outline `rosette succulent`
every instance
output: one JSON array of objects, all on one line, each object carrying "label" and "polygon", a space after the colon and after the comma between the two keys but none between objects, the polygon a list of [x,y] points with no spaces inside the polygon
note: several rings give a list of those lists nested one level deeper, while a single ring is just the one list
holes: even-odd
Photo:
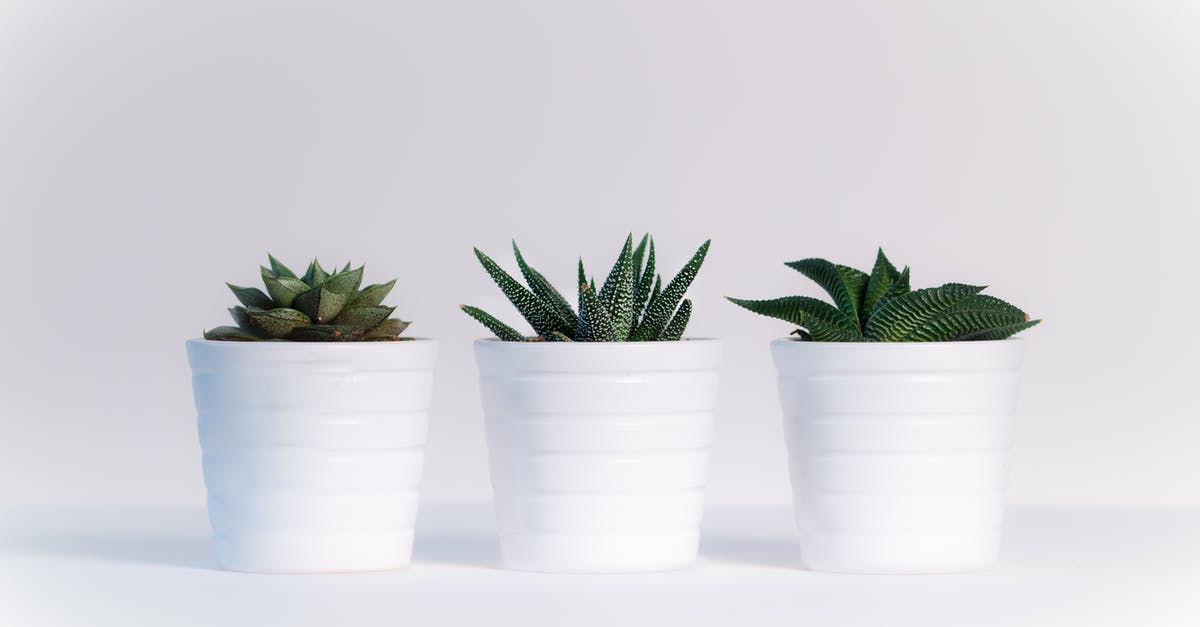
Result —
[{"label": "rosette succulent", "polygon": [[631,233],[627,238],[615,263],[598,291],[594,279],[588,278],[581,258],[578,265],[577,311],[542,274],[528,264],[514,240],[513,252],[527,286],[517,280],[477,248],[473,251],[484,268],[533,329],[534,336],[527,336],[477,307],[461,305],[462,310],[481,323],[503,341],[577,341],[584,342],[670,341],[681,340],[692,311],[692,301],[683,298],[706,256],[711,240],[704,242],[679,273],[664,286],[661,275],[656,274],[655,247],[650,235],[646,234],[635,248]]},{"label": "rosette succulent", "polygon": [[340,271],[328,272],[314,259],[303,276],[299,276],[272,256],[268,255],[270,267],[261,267],[261,276],[266,290],[227,284],[241,304],[228,310],[238,326],[221,326],[205,332],[204,339],[223,341],[247,341],[276,340],[313,342],[334,341],[383,341],[409,339],[398,337],[411,323],[390,317],[395,308],[381,304],[395,284],[394,280],[361,288],[364,267],[352,269],[348,262]]},{"label": "rosette succulent", "polygon": [[910,290],[910,269],[897,270],[880,248],[871,274],[821,259],[811,258],[785,263],[820,285],[831,297],[833,304],[805,296],[790,296],[766,300],[748,300],[726,297],[730,301],[753,312],[787,321],[800,327],[794,332],[804,340],[835,342],[879,341],[884,342],[918,342],[1004,339],[1039,323],[1020,309],[1000,299],[981,293],[986,287],[952,283],[930,288]]}]

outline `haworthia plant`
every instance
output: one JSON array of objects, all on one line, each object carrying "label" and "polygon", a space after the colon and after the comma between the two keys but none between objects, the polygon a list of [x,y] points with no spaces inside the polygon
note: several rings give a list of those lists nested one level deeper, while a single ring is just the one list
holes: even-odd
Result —
[{"label": "haworthia plant", "polygon": [[683,297],[706,257],[711,240],[704,242],[683,268],[664,288],[661,276],[657,274],[654,242],[647,233],[635,248],[631,233],[625,241],[614,265],[598,291],[594,279],[587,276],[581,259],[578,265],[576,308],[539,272],[529,265],[515,242],[512,250],[526,284],[521,283],[480,250],[475,249],[475,254],[484,268],[533,329],[533,336],[527,336],[477,307],[462,305],[462,310],[482,324],[503,341],[578,341],[601,342],[646,341],[675,341],[681,339],[692,312],[692,302]]},{"label": "haworthia plant", "polygon": [[395,280],[360,288],[363,277],[363,266],[352,270],[349,262],[340,270],[326,271],[315,258],[301,277],[269,254],[269,267],[262,267],[260,271],[266,290],[227,284],[241,304],[228,310],[238,326],[222,326],[204,332],[204,339],[223,341],[251,341],[272,340],[316,342],[325,341],[380,341],[409,339],[398,337],[411,323],[390,317],[395,308],[381,304],[395,284]]},{"label": "haworthia plant", "polygon": [[897,270],[880,248],[871,274],[821,259],[812,258],[785,263],[820,285],[831,297],[833,304],[805,296],[793,296],[764,300],[749,300],[726,297],[732,302],[761,315],[782,319],[799,327],[794,333],[804,340],[835,342],[879,341],[884,342],[914,342],[980,340],[1001,340],[1038,324],[1041,320],[1033,320],[1022,310],[1000,299],[981,293],[985,287],[951,283],[938,287],[910,290],[910,269]]}]

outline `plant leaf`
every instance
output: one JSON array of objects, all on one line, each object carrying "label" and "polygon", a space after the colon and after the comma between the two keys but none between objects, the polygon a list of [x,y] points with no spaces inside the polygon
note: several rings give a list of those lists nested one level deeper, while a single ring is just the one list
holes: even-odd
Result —
[{"label": "plant leaf", "polygon": [[948,308],[939,315],[915,328],[901,338],[901,341],[947,341],[956,340],[964,336],[973,335],[990,329],[1003,328],[1021,324],[1029,320],[1029,316],[1017,307],[992,296],[981,294],[974,294],[963,299]]},{"label": "plant leaf", "polygon": [[316,287],[321,285],[328,279],[329,275],[320,265],[315,257],[310,263],[307,270],[302,278],[304,282],[312,287]]},{"label": "plant leaf", "polygon": [[365,340],[393,339],[399,336],[411,323],[409,322],[393,318],[389,318],[367,332],[364,336]]},{"label": "plant leaf", "polygon": [[[247,314],[248,310],[246,307],[240,306],[236,306],[228,309],[231,316],[240,328],[250,331],[253,327]],[[258,308],[253,309],[258,310]]]},{"label": "plant leaf", "polygon": [[347,304],[348,298],[346,294],[336,292],[323,285],[313,288],[297,296],[292,303],[292,307],[303,312],[311,318],[315,324],[328,324],[337,318]]},{"label": "plant leaf", "polygon": [[289,334],[287,339],[302,342],[326,342],[359,341],[364,339],[366,330],[361,328],[342,325],[324,325],[309,325],[296,328]]},{"label": "plant leaf", "polygon": [[613,267],[599,292],[598,299],[609,313],[615,332],[615,341],[624,341],[628,338],[633,317],[634,280],[633,269],[632,234],[629,234]]},{"label": "plant leaf", "polygon": [[634,319],[632,327],[635,331],[645,314],[646,307],[651,299],[651,294],[656,291],[656,263],[654,242],[650,238],[647,252],[645,266],[639,276],[634,298]]},{"label": "plant leaf", "polygon": [[600,303],[593,286],[586,284],[581,284],[579,295],[579,321],[574,339],[576,341],[588,341],[611,342],[616,341],[616,330],[611,316],[605,307]]},{"label": "plant leaf", "polygon": [[348,304],[353,305],[380,305],[393,288],[396,282],[396,278],[386,283],[370,285],[360,290],[350,299]]},{"label": "plant leaf", "polygon": [[886,256],[880,246],[878,250],[874,267],[869,277],[863,301],[863,305],[859,312],[860,328],[865,326],[872,312],[879,301],[899,278],[900,273]]},{"label": "plant leaf", "polygon": [[899,341],[915,329],[932,320],[957,303],[968,297],[979,293],[984,287],[950,283],[940,287],[920,289],[896,296],[881,304],[871,316],[866,327],[865,334],[869,339],[884,341]]},{"label": "plant leaf", "polygon": [[268,254],[271,270],[275,277],[280,278],[288,278],[299,279],[293,271],[273,257],[272,255]]},{"label": "plant leaf", "polygon": [[558,321],[553,311],[528,289],[517,281],[488,256],[475,247],[475,254],[484,268],[519,312],[529,323],[536,334],[544,336],[558,329]]},{"label": "plant leaf", "polygon": [[364,267],[361,266],[353,270],[344,270],[328,277],[323,286],[332,291],[349,296],[355,293],[360,287],[363,275]]},{"label": "plant leaf", "polygon": [[272,299],[260,289],[252,287],[242,287],[227,283],[226,284],[244,306],[265,309],[273,308],[276,306]]},{"label": "plant leaf", "polygon": [[956,339],[964,341],[980,341],[1003,340],[1017,333],[1037,325],[1042,321],[1039,319],[1035,319],[1003,327],[987,329],[974,333],[961,336]]},{"label": "plant leaf", "polygon": [[476,307],[465,305],[460,305],[460,308],[467,314],[481,323],[496,335],[499,340],[506,341],[524,341],[526,338],[518,331],[506,325],[490,314]]},{"label": "plant leaf", "polygon": [[663,341],[676,341],[681,340],[692,311],[692,301],[689,299],[684,299],[673,317],[658,340]]},{"label": "plant leaf", "polygon": [[264,271],[262,278],[269,294],[273,301],[272,308],[287,308],[291,306],[296,296],[309,290],[309,286],[299,279],[295,278],[270,276]]},{"label": "plant leaf", "polygon": [[834,264],[824,259],[816,258],[810,258],[786,263],[786,265],[800,272],[818,284],[830,295],[835,305],[854,321],[856,328],[862,329],[859,312],[863,303],[869,277],[864,273],[851,267]]},{"label": "plant leaf", "polygon": [[805,296],[788,296],[766,300],[748,300],[726,297],[731,302],[758,314],[783,320],[799,326],[807,333],[810,338],[819,341],[846,342],[859,341],[863,338],[854,321],[842,310],[822,300]]},{"label": "plant leaf", "polygon": [[[288,308],[276,308],[269,310],[248,310],[247,315],[251,324],[271,338],[282,338],[298,327],[311,325],[311,321],[307,315],[300,311]],[[298,279],[292,279],[298,282]]]},{"label": "plant leaf", "polygon": [[531,290],[556,317],[558,330],[567,333],[572,333],[577,325],[577,315],[563,295],[539,272],[527,264],[514,239],[512,243],[514,255],[518,263],[519,267]]},{"label": "plant leaf", "polygon": [[688,262],[657,296],[652,296],[644,318],[630,339],[636,341],[642,341],[659,337],[669,321],[670,317],[679,304],[702,264],[712,241],[707,239]]},{"label": "plant leaf", "polygon": [[546,338],[547,341],[558,342],[570,342],[574,341],[572,338],[560,332],[556,331]]},{"label": "plant leaf", "polygon": [[229,326],[220,326],[213,329],[205,331],[203,334],[204,339],[218,341],[259,341],[261,338],[257,335],[239,327]]},{"label": "plant leaf", "polygon": [[356,305],[346,307],[334,321],[334,325],[351,326],[365,330],[376,327],[390,316],[396,307],[384,306]]}]

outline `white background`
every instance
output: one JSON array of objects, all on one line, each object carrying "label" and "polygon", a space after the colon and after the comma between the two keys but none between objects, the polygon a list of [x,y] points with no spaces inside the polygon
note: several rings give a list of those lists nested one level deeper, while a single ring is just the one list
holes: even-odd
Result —
[{"label": "white background", "polygon": [[1195,243],[1200,189],[1200,4],[1185,2],[670,2],[447,1],[423,3],[169,2],[0,2],[0,324],[0,504],[155,504],[199,508],[204,497],[183,341],[225,321],[233,298],[222,282],[254,284],[267,250],[298,266],[312,256],[367,263],[368,281],[400,277],[392,300],[415,334],[442,340],[423,494],[430,503],[490,498],[471,341],[485,332],[456,308],[471,302],[518,321],[470,253],[475,244],[511,266],[510,237],[559,285],[570,285],[578,254],[601,274],[630,230],[657,234],[661,266],[673,272],[704,238],[715,242],[690,296],[697,302],[690,334],[723,337],[727,346],[709,498],[715,503],[784,503],[789,493],[768,341],[791,329],[724,303],[721,294],[757,297],[818,292],[782,261],[816,255],[867,268],[880,244],[924,286],[951,280],[984,284],[1047,322],[1024,335],[1028,354],[1010,494],[1014,503],[1119,506],[1200,505],[1200,420]]}]

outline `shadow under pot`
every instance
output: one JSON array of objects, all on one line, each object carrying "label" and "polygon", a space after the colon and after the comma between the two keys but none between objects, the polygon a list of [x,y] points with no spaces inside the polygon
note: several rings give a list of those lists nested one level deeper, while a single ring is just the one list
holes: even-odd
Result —
[{"label": "shadow under pot", "polygon": [[997,558],[1022,345],[1020,340],[900,343],[833,343],[780,339],[772,343],[784,418],[795,513],[805,565],[812,570],[852,573],[934,573],[979,570],[992,566]]},{"label": "shadow under pot", "polygon": [[410,564],[437,343],[430,340],[331,343],[267,342],[228,342],[193,339],[186,344],[192,370],[208,508],[217,562],[226,569],[266,573],[306,573],[385,570]]},{"label": "shadow under pot", "polygon": [[506,342],[482,339],[475,342],[490,458],[490,468],[503,561],[511,569],[548,572],[632,572],[677,569],[692,565],[696,559],[716,407],[720,341],[709,339],[655,342],[592,343]]}]

